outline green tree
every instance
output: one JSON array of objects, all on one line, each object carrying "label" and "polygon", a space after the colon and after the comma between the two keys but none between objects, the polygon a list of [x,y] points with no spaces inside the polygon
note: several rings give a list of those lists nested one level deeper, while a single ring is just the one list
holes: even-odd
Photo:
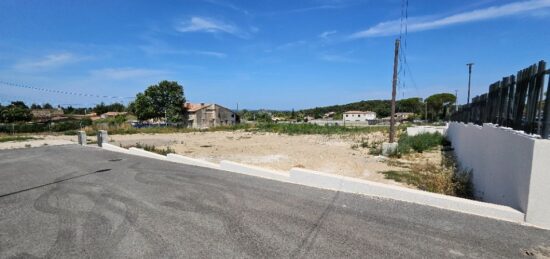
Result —
[{"label": "green tree", "polygon": [[44,109],[53,109],[53,106],[51,104],[47,103],[46,103],[41,107]]},{"label": "green tree", "polygon": [[104,102],[100,102],[102,103],[96,105],[93,109],[93,111],[99,115],[108,112],[108,109]]},{"label": "green tree", "polygon": [[96,105],[93,109],[93,111],[99,115],[108,112],[122,112],[126,109],[124,105],[120,103],[114,103],[106,105],[105,103],[101,102],[101,103]]},{"label": "green tree", "polygon": [[182,122],[185,124],[187,121],[187,112],[183,107],[185,100],[183,87],[176,82],[164,80],[159,83],[160,84],[150,86],[142,93],[138,93],[134,102],[133,107],[135,115],[137,116],[139,120],[156,119],[160,119],[166,116],[169,122]]},{"label": "green tree", "polygon": [[22,122],[29,121],[32,119],[32,115],[29,108],[21,101],[14,101],[9,105],[5,107],[1,110],[0,116],[3,122],[9,123],[16,122]]},{"label": "green tree", "polygon": [[435,94],[426,98],[426,102],[428,106],[428,110],[429,110],[432,116],[432,120],[435,120],[444,119],[446,113],[445,109],[456,101],[456,96],[450,93],[438,93],[440,94]]},{"label": "green tree", "polygon": [[126,109],[126,107],[121,103],[116,102],[107,106],[109,111],[116,112],[124,112]]},{"label": "green tree", "polygon": [[75,113],[75,108],[70,105],[68,107],[63,109],[65,114],[71,114]]},{"label": "green tree", "polygon": [[33,103],[30,108],[31,109],[42,109],[42,108],[39,104]]},{"label": "green tree", "polygon": [[414,97],[416,98],[410,98],[398,100],[396,105],[397,107],[397,111],[400,112],[411,112],[416,114],[420,114],[424,113],[424,103],[423,103],[421,98],[420,98]]}]

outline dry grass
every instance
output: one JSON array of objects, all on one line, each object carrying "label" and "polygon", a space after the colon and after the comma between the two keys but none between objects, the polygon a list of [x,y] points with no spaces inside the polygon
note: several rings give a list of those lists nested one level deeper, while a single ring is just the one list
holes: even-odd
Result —
[{"label": "dry grass", "polygon": [[409,184],[422,190],[437,193],[468,198],[472,198],[472,193],[470,179],[471,172],[463,171],[459,170],[452,155],[444,153],[440,164],[427,161],[417,162],[406,162],[395,159],[388,160],[388,165],[401,168],[404,170],[395,170],[380,172],[388,179]]}]

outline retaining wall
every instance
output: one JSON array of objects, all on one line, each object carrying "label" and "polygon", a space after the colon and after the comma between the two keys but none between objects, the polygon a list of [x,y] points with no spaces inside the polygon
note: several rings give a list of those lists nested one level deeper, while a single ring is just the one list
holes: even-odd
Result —
[{"label": "retaining wall", "polygon": [[465,170],[473,170],[472,180],[476,198],[489,202],[509,206],[525,213],[526,222],[545,227],[550,228],[550,140],[543,140],[512,129],[499,127],[492,124],[477,125],[451,122],[447,131],[447,138],[452,142],[460,167]]},{"label": "retaining wall", "polygon": [[424,133],[435,133],[437,132],[441,134],[441,135],[445,135],[448,126],[416,126],[412,127],[408,127],[406,130],[408,136],[413,136]]}]

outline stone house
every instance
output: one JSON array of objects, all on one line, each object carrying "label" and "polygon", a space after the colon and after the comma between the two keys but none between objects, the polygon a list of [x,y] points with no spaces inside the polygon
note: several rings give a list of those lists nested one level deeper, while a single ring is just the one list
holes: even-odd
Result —
[{"label": "stone house", "polygon": [[237,114],[231,110],[220,105],[216,104],[208,104],[202,103],[198,104],[190,103],[185,103],[184,107],[188,112],[188,127],[195,128],[206,128],[219,126],[234,125],[239,122]]}]

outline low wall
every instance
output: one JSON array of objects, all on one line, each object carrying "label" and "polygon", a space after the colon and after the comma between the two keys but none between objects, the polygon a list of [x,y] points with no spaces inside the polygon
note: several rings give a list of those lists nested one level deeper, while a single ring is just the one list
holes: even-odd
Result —
[{"label": "low wall", "polygon": [[413,136],[424,133],[435,133],[437,132],[443,135],[445,135],[448,126],[415,126],[413,127],[408,127],[406,130],[408,136]]},{"label": "low wall", "polygon": [[509,206],[525,213],[526,222],[545,227],[550,227],[550,140],[539,139],[512,129],[498,127],[492,124],[486,124],[482,126],[452,122],[447,131],[447,138],[452,142],[460,167],[465,170],[472,169],[473,173],[472,181],[474,186],[474,195],[480,200]]}]

